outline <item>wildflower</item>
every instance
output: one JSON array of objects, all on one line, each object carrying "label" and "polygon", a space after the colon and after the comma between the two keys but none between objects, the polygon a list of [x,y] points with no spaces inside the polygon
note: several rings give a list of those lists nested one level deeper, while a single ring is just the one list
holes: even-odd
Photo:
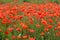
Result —
[{"label": "wildflower", "polygon": [[21,22],[20,25],[21,25],[23,29],[27,29],[29,27],[27,25]]},{"label": "wildflower", "polygon": [[17,37],[13,35],[12,34],[12,39],[15,39]]},{"label": "wildflower", "polygon": [[13,22],[11,20],[7,20],[7,23],[10,24]]},{"label": "wildflower", "polygon": [[16,28],[16,30],[20,32],[22,30],[20,28]]},{"label": "wildflower", "polygon": [[60,36],[60,32],[56,32],[56,36]]},{"label": "wildflower", "polygon": [[0,32],[2,32],[2,29],[0,29]]},{"label": "wildflower", "polygon": [[41,32],[40,35],[43,36],[46,34],[43,32]]},{"label": "wildflower", "polygon": [[53,20],[49,18],[48,20],[51,24],[53,21]]},{"label": "wildflower", "polygon": [[42,19],[41,23],[44,25],[47,25],[47,21],[43,19]]},{"label": "wildflower", "polygon": [[32,37],[30,38],[28,39],[30,40],[34,40],[36,39]]},{"label": "wildflower", "polygon": [[34,33],[35,31],[36,30],[30,29],[28,29],[29,32]]},{"label": "wildflower", "polygon": [[52,25],[48,25],[48,28],[51,29],[52,27]]},{"label": "wildflower", "polygon": [[11,33],[13,30],[13,28],[8,28],[8,29]]},{"label": "wildflower", "polygon": [[57,30],[59,28],[54,28],[54,30]]},{"label": "wildflower", "polygon": [[26,39],[27,37],[27,35],[24,35],[23,38]]},{"label": "wildflower", "polygon": [[35,25],[37,26],[35,27],[40,28],[40,25],[38,24]]},{"label": "wildflower", "polygon": [[6,36],[7,35],[10,33],[7,31],[4,32]]},{"label": "wildflower", "polygon": [[7,23],[7,19],[3,19],[2,22],[2,24],[6,24]]},{"label": "wildflower", "polygon": [[50,30],[48,28],[44,28],[44,31],[47,32]]},{"label": "wildflower", "polygon": [[17,38],[20,39],[21,37],[22,36],[18,35]]}]

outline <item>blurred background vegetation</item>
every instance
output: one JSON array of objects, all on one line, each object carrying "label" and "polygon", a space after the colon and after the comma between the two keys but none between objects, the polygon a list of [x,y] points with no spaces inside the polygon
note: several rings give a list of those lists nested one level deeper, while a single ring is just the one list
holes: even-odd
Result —
[{"label": "blurred background vegetation", "polygon": [[[17,0],[19,1],[17,3],[29,2],[32,3],[42,3],[53,2],[60,4],[60,0]],[[15,1],[13,0],[0,0],[0,3],[9,3]],[[14,0],[16,1],[18,1],[16,0]]]}]

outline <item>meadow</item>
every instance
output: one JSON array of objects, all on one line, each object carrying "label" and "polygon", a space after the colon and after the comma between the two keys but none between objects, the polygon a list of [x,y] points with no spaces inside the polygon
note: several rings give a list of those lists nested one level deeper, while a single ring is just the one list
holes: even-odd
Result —
[{"label": "meadow", "polygon": [[0,40],[60,40],[60,0],[0,0]]}]

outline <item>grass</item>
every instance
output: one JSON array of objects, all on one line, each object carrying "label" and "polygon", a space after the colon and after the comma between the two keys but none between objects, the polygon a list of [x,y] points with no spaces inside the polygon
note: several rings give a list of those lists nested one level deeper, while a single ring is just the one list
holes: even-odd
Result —
[{"label": "grass", "polygon": [[[18,3],[26,2],[35,3],[45,3],[50,2],[54,2],[59,4],[60,2],[60,0],[47,0],[49,1],[45,0],[18,0]],[[0,0],[0,3],[8,3],[13,2],[13,0]]]}]

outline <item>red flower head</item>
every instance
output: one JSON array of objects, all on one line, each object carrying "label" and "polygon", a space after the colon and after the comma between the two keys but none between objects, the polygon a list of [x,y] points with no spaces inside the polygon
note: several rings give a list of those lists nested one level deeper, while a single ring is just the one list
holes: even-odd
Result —
[{"label": "red flower head", "polygon": [[20,28],[16,28],[16,30],[20,32],[22,30]]},{"label": "red flower head", "polygon": [[41,23],[44,25],[47,25],[47,21],[43,19],[42,19]]},{"label": "red flower head", "polygon": [[13,28],[8,28],[8,29],[11,33],[13,30]]},{"label": "red flower head", "polygon": [[29,26],[21,22],[20,25],[21,25],[23,29],[27,29],[28,27]]},{"label": "red flower head", "polygon": [[30,38],[28,39],[30,40],[34,40],[36,39],[32,37]]},{"label": "red flower head", "polygon": [[10,33],[7,31],[4,32],[6,36],[7,35]]},{"label": "red flower head", "polygon": [[40,35],[43,36],[46,34],[43,32],[41,32]]},{"label": "red flower head", "polygon": [[15,39],[17,37],[13,35],[12,38],[13,39]]},{"label": "red flower head", "polygon": [[34,33],[35,31],[36,30],[30,29],[28,29],[29,32]]}]

